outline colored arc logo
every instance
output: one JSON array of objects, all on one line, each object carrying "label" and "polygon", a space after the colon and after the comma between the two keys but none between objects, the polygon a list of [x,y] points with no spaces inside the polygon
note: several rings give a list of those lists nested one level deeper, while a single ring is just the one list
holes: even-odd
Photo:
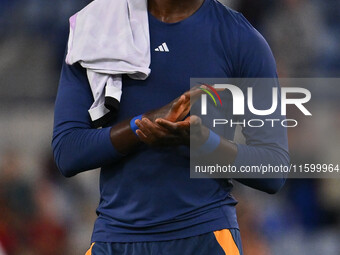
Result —
[{"label": "colored arc logo", "polygon": [[[201,84],[203,85],[210,89],[217,97],[222,107],[222,102],[220,97],[216,90],[212,86],[205,84]],[[199,88],[208,94],[212,99],[215,105],[216,107],[217,105],[217,103],[213,95],[209,90],[203,88]]]}]

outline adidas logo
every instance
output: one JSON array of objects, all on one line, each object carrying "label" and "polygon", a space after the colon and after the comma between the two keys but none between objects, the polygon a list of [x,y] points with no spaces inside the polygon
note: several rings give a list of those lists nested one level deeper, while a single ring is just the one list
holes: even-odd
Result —
[{"label": "adidas logo", "polygon": [[155,49],[155,51],[162,52],[169,52],[169,48],[168,48],[166,43],[165,42],[163,43]]}]

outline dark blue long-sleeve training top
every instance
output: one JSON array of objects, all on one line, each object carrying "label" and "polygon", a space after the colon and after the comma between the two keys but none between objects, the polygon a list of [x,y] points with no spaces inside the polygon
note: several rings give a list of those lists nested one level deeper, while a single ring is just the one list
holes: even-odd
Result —
[{"label": "dark blue long-sleeve training top", "polygon": [[[276,77],[276,66],[271,52],[265,40],[247,21],[242,15],[227,8],[215,0],[205,0],[201,8],[188,18],[180,22],[169,24],[161,22],[149,14],[149,20],[151,56],[151,76],[144,81],[133,80],[127,77],[123,77],[123,91],[118,116],[110,126],[100,129],[92,129],[88,110],[94,101],[85,71],[79,64],[63,65],[55,107],[55,118],[52,144],[56,162],[62,174],[69,177],[87,170],[101,167],[100,178],[100,201],[97,210],[98,217],[93,230],[92,241],[114,242],[156,241],[183,238],[221,229],[238,227],[235,208],[237,202],[230,193],[232,186],[231,181],[218,179],[190,179],[188,150],[184,147],[152,148],[145,145],[139,146],[136,151],[128,155],[120,155],[112,145],[109,135],[110,127],[121,121],[165,105],[189,89],[191,77],[217,78],[234,77]],[[246,126],[243,131],[247,140],[247,145],[238,145],[238,154],[234,165],[258,165],[262,163],[279,164],[288,164],[287,137],[285,127],[252,129]],[[281,179],[239,180],[247,185],[271,193],[277,192],[285,181]],[[233,140],[235,128],[230,128],[221,133],[225,138]],[[264,104],[271,105],[271,96],[260,98]],[[154,51],[165,42],[169,51]],[[259,96],[267,88],[259,86],[256,91]],[[283,119],[276,111],[272,117]]]}]

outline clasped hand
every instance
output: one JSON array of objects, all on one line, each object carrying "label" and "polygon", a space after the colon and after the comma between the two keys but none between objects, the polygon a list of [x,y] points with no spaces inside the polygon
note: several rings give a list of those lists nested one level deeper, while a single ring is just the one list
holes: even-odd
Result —
[{"label": "clasped hand", "polygon": [[[190,141],[196,145],[200,145],[206,140],[209,135],[209,129],[202,125],[201,118],[195,115],[186,117],[189,113],[192,106],[197,100],[203,92],[199,87],[195,87],[182,95],[163,107],[154,111],[144,114],[141,120],[136,120],[135,123],[138,127],[136,133],[142,142],[151,146],[163,146],[190,145]],[[191,126],[191,132],[189,131]]]}]

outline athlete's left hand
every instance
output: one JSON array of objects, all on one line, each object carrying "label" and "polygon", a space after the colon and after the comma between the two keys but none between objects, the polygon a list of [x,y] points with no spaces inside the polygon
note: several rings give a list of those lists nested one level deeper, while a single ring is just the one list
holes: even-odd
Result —
[{"label": "athlete's left hand", "polygon": [[149,145],[154,146],[164,146],[185,145],[189,146],[191,141],[192,145],[198,146],[201,144],[203,144],[209,135],[209,131],[206,127],[202,125],[201,119],[197,116],[188,116],[185,120],[176,122],[172,122],[165,119],[161,118],[156,119],[154,123],[147,118],[143,118],[142,120],[137,120],[136,124],[139,128],[136,132],[140,139],[140,140]]}]

